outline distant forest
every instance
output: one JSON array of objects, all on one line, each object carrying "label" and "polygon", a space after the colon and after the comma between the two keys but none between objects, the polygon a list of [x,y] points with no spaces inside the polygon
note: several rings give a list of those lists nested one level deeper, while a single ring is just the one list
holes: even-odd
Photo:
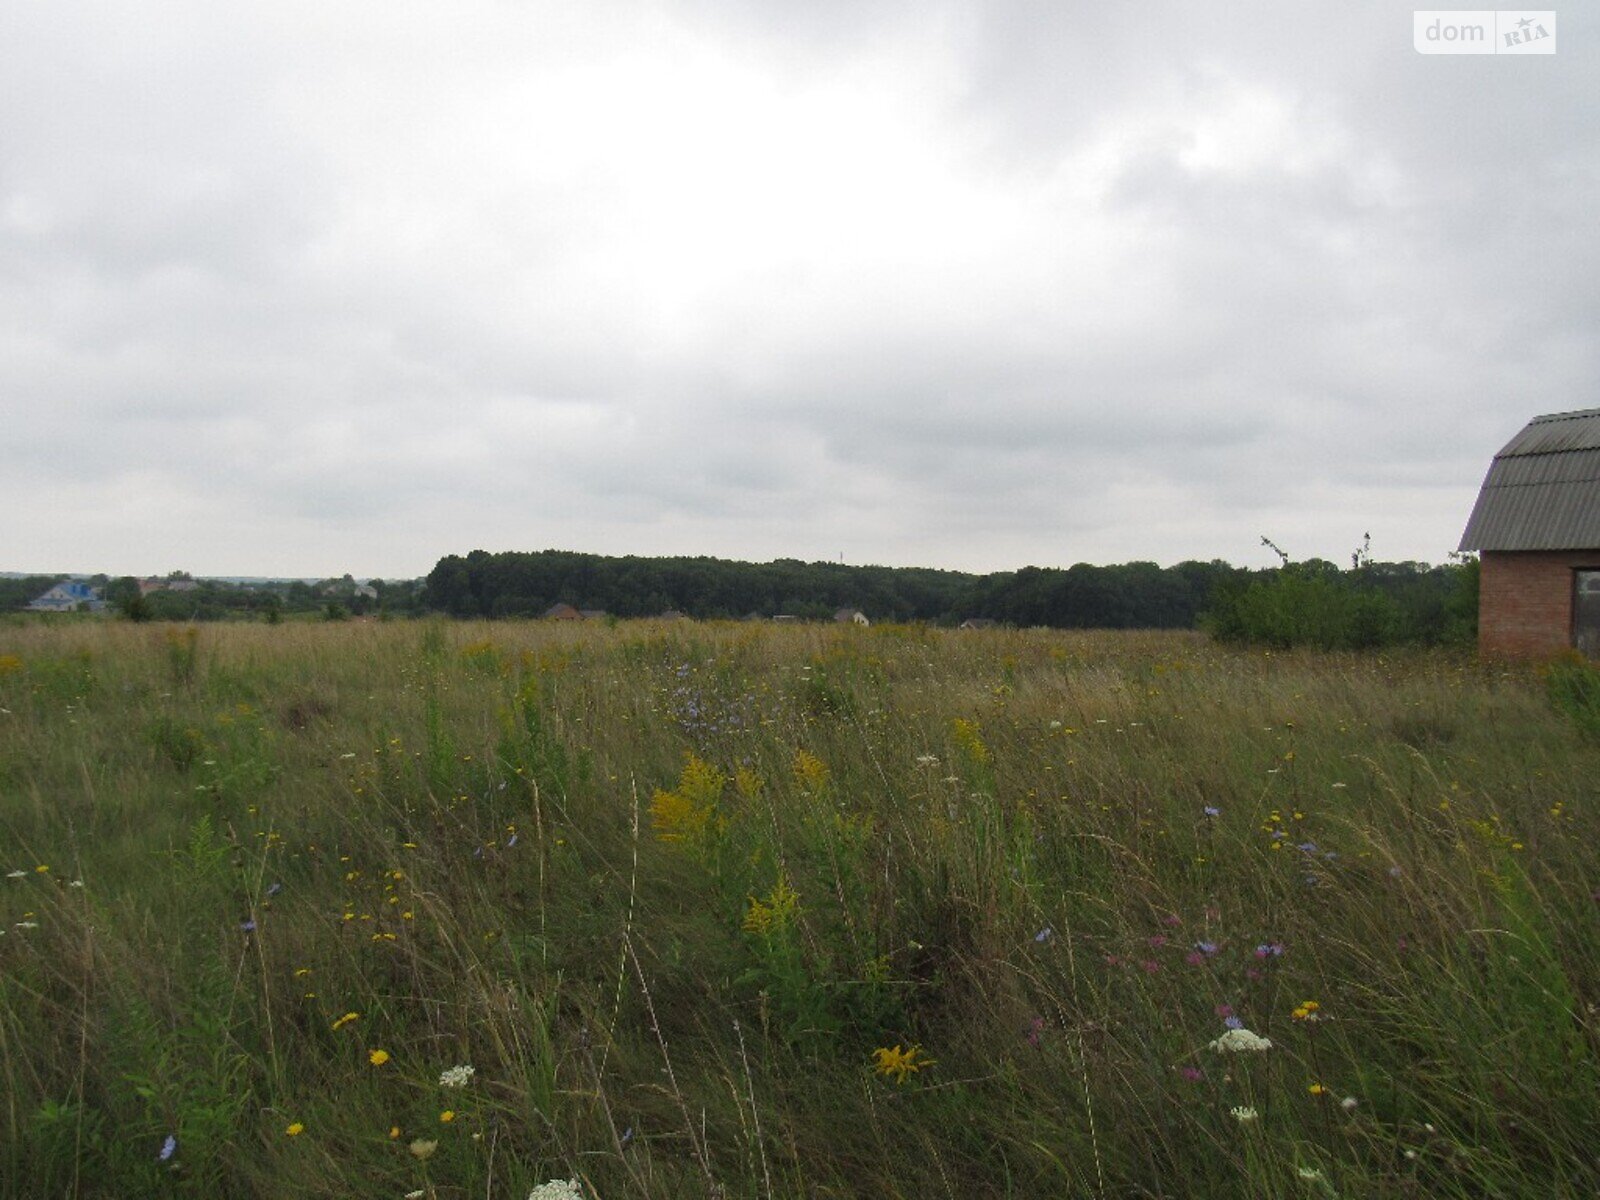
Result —
[{"label": "distant forest", "polygon": [[[1133,629],[1206,628],[1228,640],[1287,646],[1307,643],[1329,648],[1471,640],[1476,620],[1476,564],[1376,563],[1359,551],[1349,568],[1314,559],[1261,570],[1195,560],[1164,568],[1144,561],[1110,566],[1033,567],[981,575],[953,571],[784,560],[755,563],[700,557],[613,557],[559,550],[491,553],[476,549],[465,556],[446,555],[423,580],[340,579],[247,583],[199,579],[174,571],[165,590],[143,591],[135,578],[89,577],[116,614],[135,620],[201,621],[420,617],[432,613],[479,619],[540,617],[558,603],[615,618],[657,617],[672,612],[699,619],[789,616],[805,620],[830,620],[839,609],[861,610],[871,621],[956,625],[970,619],[1020,627]],[[0,579],[0,612],[20,610],[64,575]],[[187,591],[169,586],[187,580]]]},{"label": "distant forest", "polygon": [[[1064,569],[1035,567],[981,575],[953,571],[781,560],[757,564],[708,558],[611,557],[564,551],[491,553],[479,550],[441,559],[423,583],[420,606],[460,617],[492,618],[538,616],[560,602],[622,618],[657,616],[672,610],[694,618],[793,617],[824,620],[842,608],[859,609],[873,621],[918,621],[949,625],[976,618],[1012,625],[1069,628],[1191,628],[1221,600],[1278,577],[1282,569],[1250,570],[1218,561],[1192,561],[1165,568],[1144,561],[1110,566],[1079,564]],[[1417,631],[1441,626],[1443,614],[1460,587],[1461,567],[1357,560],[1349,571],[1318,559],[1294,565],[1294,571],[1382,593]]]}]

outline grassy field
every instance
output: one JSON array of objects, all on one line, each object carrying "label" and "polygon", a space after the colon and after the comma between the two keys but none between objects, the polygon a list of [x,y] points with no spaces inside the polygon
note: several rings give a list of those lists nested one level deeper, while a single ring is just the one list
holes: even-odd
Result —
[{"label": "grassy field", "polygon": [[1551,706],[1541,675],[1443,655],[1277,655],[1219,649],[1198,636],[684,624],[309,624],[154,627],[87,621],[0,625],[0,1194],[9,1197],[522,1197],[549,1179],[578,1179],[585,1197],[1589,1197],[1600,1193],[1600,749]]}]

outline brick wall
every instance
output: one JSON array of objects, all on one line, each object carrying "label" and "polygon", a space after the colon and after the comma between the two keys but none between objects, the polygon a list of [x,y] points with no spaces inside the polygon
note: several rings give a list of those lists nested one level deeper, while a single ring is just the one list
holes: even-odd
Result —
[{"label": "brick wall", "polygon": [[1482,552],[1481,557],[1479,632],[1479,652],[1488,657],[1550,657],[1572,647],[1573,570],[1579,568],[1600,569],[1600,549],[1589,551],[1522,552]]}]

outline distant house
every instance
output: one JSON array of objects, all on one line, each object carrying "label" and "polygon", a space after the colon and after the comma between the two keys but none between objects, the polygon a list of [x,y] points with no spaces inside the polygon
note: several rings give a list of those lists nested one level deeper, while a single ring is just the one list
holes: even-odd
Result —
[{"label": "distant house", "polygon": [[80,581],[70,580],[53,586],[28,604],[27,610],[38,612],[49,612],[102,611],[106,606],[98,589]]},{"label": "distant house", "polygon": [[1498,453],[1492,461],[1460,543],[1461,551],[1480,551],[1479,647],[1485,656],[1546,657],[1574,648],[1590,657],[1600,657],[1600,409],[1537,416]]},{"label": "distant house", "polygon": [[364,598],[374,600],[378,599],[378,594],[375,588],[367,584],[357,584],[354,588],[352,594],[356,598]]},{"label": "distant house", "polygon": [[981,630],[995,627],[996,623],[995,619],[975,617],[963,621],[958,628],[968,630]]},{"label": "distant house", "polygon": [[168,587],[166,579],[154,578],[143,578],[136,581],[141,597],[155,592],[164,590]]},{"label": "distant house", "polygon": [[200,585],[197,581],[191,578],[181,578],[168,581],[166,586],[168,591],[185,592],[198,590]]},{"label": "distant house", "polygon": [[870,622],[866,615],[857,609],[849,608],[841,608],[835,612],[833,620],[837,623],[850,623],[860,626],[869,626]]},{"label": "distant house", "polygon": [[583,620],[583,614],[574,606],[564,603],[557,603],[548,608],[543,614],[543,618],[555,620]]}]

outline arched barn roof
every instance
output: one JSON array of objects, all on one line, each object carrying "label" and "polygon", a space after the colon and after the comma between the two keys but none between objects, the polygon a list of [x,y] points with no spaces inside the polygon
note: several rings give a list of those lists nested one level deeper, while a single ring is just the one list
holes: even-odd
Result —
[{"label": "arched barn roof", "polygon": [[1494,457],[1461,540],[1459,550],[1526,551],[1600,549],[1600,409],[1537,416]]}]

